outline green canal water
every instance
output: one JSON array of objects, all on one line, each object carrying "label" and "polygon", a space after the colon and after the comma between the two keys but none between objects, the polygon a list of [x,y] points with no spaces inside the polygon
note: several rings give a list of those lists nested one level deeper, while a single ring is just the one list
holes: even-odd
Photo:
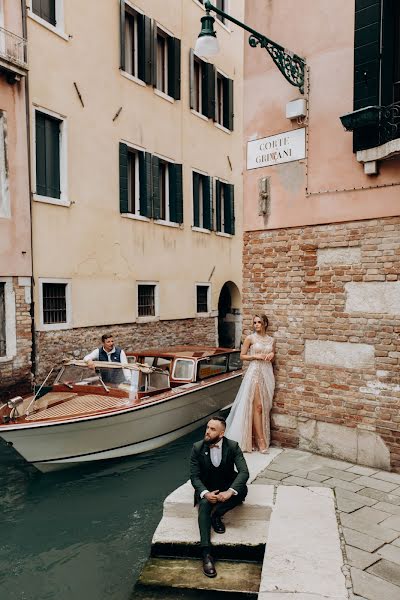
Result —
[{"label": "green canal water", "polygon": [[[0,600],[130,600],[136,597],[133,588],[142,567],[147,559],[153,533],[161,517],[164,497],[188,479],[188,458],[193,442],[202,437],[201,429],[157,451],[140,456],[44,475],[27,464],[0,440]],[[212,594],[195,596],[211,600]]]}]

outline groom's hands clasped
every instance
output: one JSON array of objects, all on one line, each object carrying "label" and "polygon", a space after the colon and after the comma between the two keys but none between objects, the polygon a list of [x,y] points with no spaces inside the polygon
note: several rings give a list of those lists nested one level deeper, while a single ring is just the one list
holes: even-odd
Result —
[{"label": "groom's hands clasped", "polygon": [[218,502],[219,490],[215,490],[211,492],[207,492],[204,496],[206,498],[209,503],[214,504]]}]

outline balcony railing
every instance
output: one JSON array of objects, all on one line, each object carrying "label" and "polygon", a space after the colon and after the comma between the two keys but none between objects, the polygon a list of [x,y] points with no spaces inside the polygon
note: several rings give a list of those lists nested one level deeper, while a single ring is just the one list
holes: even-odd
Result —
[{"label": "balcony railing", "polygon": [[353,147],[354,151],[364,150],[380,146],[389,142],[400,138],[400,101],[386,106],[369,106],[344,115],[340,118],[342,123],[346,130],[353,131]]},{"label": "balcony railing", "polygon": [[[27,40],[1,27],[0,28],[0,65],[5,67],[4,63],[8,63],[11,71],[17,70],[19,74],[21,69],[25,71],[28,66],[26,60],[26,52]],[[13,64],[17,69],[12,68]]]},{"label": "balcony railing", "polygon": [[391,105],[380,108],[380,121],[379,125],[380,133],[380,144],[381,144],[400,138],[400,101],[399,101]]}]

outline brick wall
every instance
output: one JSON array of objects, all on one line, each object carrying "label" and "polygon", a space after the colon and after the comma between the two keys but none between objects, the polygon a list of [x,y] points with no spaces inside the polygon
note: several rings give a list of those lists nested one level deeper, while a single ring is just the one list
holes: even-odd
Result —
[{"label": "brick wall", "polygon": [[244,332],[250,332],[252,314],[256,311],[265,311],[270,319],[270,330],[277,339],[277,351],[275,367],[276,385],[273,413],[273,439],[278,445],[306,447],[319,451],[318,444],[313,448],[311,430],[315,432],[316,425],[324,424],[324,436],[338,431],[337,443],[322,452],[369,464],[379,464],[376,453],[387,452],[388,460],[387,468],[400,469],[400,217],[347,223],[246,233],[244,241]]},{"label": "brick wall", "polygon": [[[19,285],[17,276],[12,279],[13,283],[13,291],[15,295],[15,316],[16,338],[16,355],[8,359],[0,359],[0,401],[7,399],[16,395],[29,392],[31,388],[31,360],[32,342],[31,327],[30,304],[26,302],[27,298],[25,296],[25,286]],[[30,296],[30,288],[28,293]]]},{"label": "brick wall", "polygon": [[216,345],[216,327],[215,318],[198,318],[196,319],[188,319],[127,324],[96,327],[79,328],[68,330],[41,332],[36,332],[36,346],[37,380],[41,378],[49,371],[51,367],[58,364],[62,359],[81,358],[95,348],[100,346],[102,333],[112,332],[116,344],[126,351],[140,350],[145,348],[192,344],[197,345]]}]

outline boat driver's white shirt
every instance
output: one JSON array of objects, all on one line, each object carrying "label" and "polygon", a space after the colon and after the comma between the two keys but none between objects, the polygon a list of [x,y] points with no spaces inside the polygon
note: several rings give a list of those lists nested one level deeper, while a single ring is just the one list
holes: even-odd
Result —
[{"label": "boat driver's white shirt", "polygon": [[[212,448],[210,448],[210,458],[212,463],[214,467],[218,468],[220,466],[222,458],[222,444],[223,438],[221,438],[219,442]],[[205,496],[205,494],[209,493],[209,490],[204,490],[200,495],[201,500],[204,496]],[[237,491],[232,488],[228,488],[234,493],[232,494],[237,495]]]},{"label": "boat driver's white shirt", "polygon": [[[83,360],[86,362],[91,361],[99,361],[99,348],[97,348],[85,356]],[[120,363],[128,363],[127,358],[125,352],[121,348],[120,357]],[[111,356],[115,351],[115,346],[108,352],[103,348],[107,355],[108,362],[111,362]],[[130,381],[131,376],[131,372],[127,369],[123,369],[124,376],[127,381]]]}]

